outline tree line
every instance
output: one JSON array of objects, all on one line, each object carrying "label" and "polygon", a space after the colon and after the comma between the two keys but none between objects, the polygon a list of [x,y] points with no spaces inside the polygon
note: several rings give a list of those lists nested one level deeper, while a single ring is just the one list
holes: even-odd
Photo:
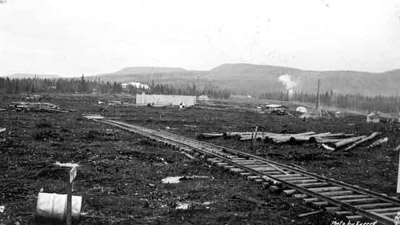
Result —
[{"label": "tree line", "polygon": [[[381,95],[375,96],[366,96],[358,93],[356,94],[342,94],[334,93],[331,91],[322,93],[320,93],[320,102],[322,106],[332,106],[349,109],[371,111],[380,111],[390,113],[396,113],[400,112],[400,96],[385,96]],[[317,99],[317,94],[303,93],[295,93],[288,99],[287,93],[283,92],[272,92],[268,93],[261,94],[261,98],[267,99],[271,99],[285,101],[290,100],[295,101],[312,103],[316,103]]]},{"label": "tree line", "polygon": [[[176,85],[157,83],[153,81],[149,84],[150,89],[137,88],[133,86],[128,86],[127,88],[123,88],[121,83],[117,82],[105,82],[98,79],[88,80],[83,76],[79,78],[63,78],[49,79],[35,78],[11,79],[8,77],[0,77],[0,94],[43,93],[106,93],[108,94],[125,93],[135,94],[144,92],[148,94],[185,95],[193,95],[195,96],[206,95],[212,98],[229,98],[232,93],[231,90],[221,89],[211,84],[204,85],[200,87],[194,83],[192,84],[186,84]],[[361,110],[389,112],[400,112],[400,96],[367,96],[359,94],[340,94],[329,91],[320,94],[320,103],[324,106],[333,106],[350,109]],[[304,102],[315,103],[317,99],[317,95],[308,93],[296,92],[292,95],[290,100]],[[286,92],[266,92],[259,97],[261,98],[279,100],[288,100],[288,96]]]},{"label": "tree line", "polygon": [[56,78],[49,79],[35,78],[11,79],[7,77],[0,77],[0,94],[9,94],[32,93],[91,93],[95,92],[102,93],[118,93],[122,92],[122,87],[120,83],[114,82],[113,83],[100,81],[101,80],[86,80],[83,75],[80,79],[74,78]]},{"label": "tree line", "polygon": [[144,92],[148,94],[184,95],[195,95],[193,96],[205,95],[216,98],[230,98],[230,91],[226,90],[221,90],[217,87],[210,85],[206,87],[198,88],[196,84],[175,86],[167,84],[157,84],[153,80],[150,85],[150,89],[138,88],[134,86],[128,86],[124,89],[121,82],[105,82],[98,79],[92,80],[87,80],[82,74],[82,78],[57,78],[49,79],[35,78],[11,79],[8,77],[0,77],[0,94],[41,93],[106,93],[110,94],[123,93],[135,94]]}]

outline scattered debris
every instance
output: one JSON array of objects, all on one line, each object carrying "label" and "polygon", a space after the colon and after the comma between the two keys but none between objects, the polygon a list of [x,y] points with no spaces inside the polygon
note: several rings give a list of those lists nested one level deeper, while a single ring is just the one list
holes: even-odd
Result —
[{"label": "scattered debris", "polygon": [[177,209],[185,210],[189,208],[189,203],[184,203],[178,202],[176,207],[174,208]]},{"label": "scattered debris", "polygon": [[12,102],[7,108],[7,110],[24,111],[43,112],[55,112],[57,113],[61,112],[65,112],[67,111],[62,111],[59,106],[52,103],[38,102]]},{"label": "scattered debris", "polygon": [[188,158],[192,160],[193,160],[195,159],[196,158],[191,155],[187,153],[183,152],[184,155]]},{"label": "scattered debris", "polygon": [[318,214],[322,212],[324,212],[324,210],[320,210],[312,212],[311,212],[300,214],[296,217],[300,218],[305,217]]},{"label": "scattered debris", "polygon": [[62,167],[72,167],[70,168],[74,167],[78,167],[80,166],[76,163],[61,163],[57,161],[54,163],[54,165]]},{"label": "scattered debris", "polygon": [[181,176],[178,176],[174,177],[170,177],[164,178],[160,181],[165,184],[166,183],[179,183],[181,178],[183,177]]},{"label": "scattered debris", "polygon": [[202,179],[211,178],[207,176],[198,176],[194,175],[192,176],[179,176],[163,178],[161,181],[163,183],[180,183],[180,181],[185,180],[198,179]]},{"label": "scattered debris", "polygon": [[82,114],[82,116],[88,119],[104,119],[104,117],[100,115],[96,114]]}]

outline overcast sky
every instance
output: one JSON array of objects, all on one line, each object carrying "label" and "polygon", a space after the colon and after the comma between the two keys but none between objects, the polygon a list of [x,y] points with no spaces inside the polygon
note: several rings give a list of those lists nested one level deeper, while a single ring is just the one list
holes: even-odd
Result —
[{"label": "overcast sky", "polygon": [[141,66],[181,67],[196,70],[208,70],[224,63],[247,63],[286,66],[309,70],[355,70],[379,72],[400,68],[400,0],[222,0],[47,0],[9,0],[0,6],[0,76],[15,73],[41,73],[77,76],[83,73],[87,75],[117,71],[124,67]]}]

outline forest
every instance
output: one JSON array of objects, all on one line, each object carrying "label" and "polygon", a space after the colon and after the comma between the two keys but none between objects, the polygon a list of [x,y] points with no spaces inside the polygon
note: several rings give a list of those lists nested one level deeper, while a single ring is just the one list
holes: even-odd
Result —
[{"label": "forest", "polygon": [[[45,93],[83,93],[88,94],[105,93],[110,94],[123,93],[134,94],[144,92],[148,94],[190,95],[206,95],[212,98],[229,98],[234,91],[223,89],[211,84],[206,86],[198,87],[195,83],[176,86],[167,84],[157,83],[153,81],[149,84],[150,88],[147,90],[130,86],[123,88],[121,83],[115,82],[104,82],[99,79],[95,80],[88,80],[83,76],[79,78],[67,78],[47,79],[35,78],[13,79],[6,77],[0,77],[0,94],[22,94]],[[356,110],[373,111],[378,111],[390,113],[398,113],[400,110],[400,96],[367,96],[359,94],[341,94],[330,92],[320,93],[320,103],[324,106],[332,106]],[[308,93],[295,93],[289,98],[292,101],[315,103],[317,99],[317,95]],[[281,100],[285,101],[289,100],[286,92],[267,92],[258,97],[262,99]]]},{"label": "forest", "polygon": [[70,93],[97,94],[95,93],[110,94],[122,93],[133,94],[144,92],[148,94],[159,94],[182,95],[207,95],[213,98],[230,98],[230,91],[226,90],[222,90],[215,86],[210,85],[210,86],[200,88],[193,84],[182,85],[177,87],[165,84],[158,84],[153,81],[151,82],[149,90],[133,87],[135,86],[128,86],[127,88],[123,88],[121,83],[117,82],[104,82],[99,79],[95,80],[87,79],[83,76],[80,78],[67,78],[47,79],[35,78],[13,79],[6,77],[0,77],[0,94],[19,94],[26,93],[24,94],[43,93]]}]

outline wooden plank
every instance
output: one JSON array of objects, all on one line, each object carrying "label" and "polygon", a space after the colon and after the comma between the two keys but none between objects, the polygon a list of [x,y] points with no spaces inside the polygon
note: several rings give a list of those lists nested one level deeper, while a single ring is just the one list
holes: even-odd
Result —
[{"label": "wooden plank", "polygon": [[326,210],[331,212],[332,211],[336,211],[340,210],[340,207],[333,206],[335,207],[325,207]]},{"label": "wooden plank", "polygon": [[340,187],[332,186],[333,187],[329,187],[315,188],[308,188],[308,190],[315,192],[321,192],[332,191],[341,190],[344,188]]},{"label": "wooden plank", "polygon": [[327,196],[339,196],[348,194],[349,195],[355,193],[352,191],[329,191],[327,192],[320,192],[319,194]]},{"label": "wooden plank", "polygon": [[272,177],[277,178],[279,178],[277,179],[288,177],[296,177],[294,176],[298,177],[302,177],[305,175],[299,174],[283,174],[281,175],[276,175]]},{"label": "wooden plank", "polygon": [[240,173],[245,171],[239,168],[231,168],[230,171],[237,173]]},{"label": "wooden plank", "polygon": [[375,203],[373,204],[365,204],[357,205],[357,208],[364,209],[372,209],[382,207],[380,208],[392,206],[394,205],[391,203]]},{"label": "wooden plank", "polygon": [[365,198],[369,196],[365,195],[343,195],[341,196],[333,196],[330,198],[337,199],[350,199],[361,198]]},{"label": "wooden plank", "polygon": [[254,179],[253,181],[257,183],[261,183],[265,181],[262,179]]},{"label": "wooden plank", "polygon": [[283,190],[283,192],[285,195],[289,196],[297,192],[297,190],[289,189],[285,190]]},{"label": "wooden plank", "polygon": [[313,215],[318,214],[324,211],[322,210],[317,210],[319,211],[310,212],[301,214],[296,217],[301,218]]},{"label": "wooden plank", "polygon": [[287,181],[293,184],[297,184],[310,183],[314,183],[319,181],[315,179],[307,179],[305,180],[295,180]]},{"label": "wooden plank", "polygon": [[396,216],[398,212],[387,212],[383,213],[378,213],[383,216],[392,217]]},{"label": "wooden plank", "polygon": [[249,176],[246,178],[251,179],[260,179],[263,177],[259,176]]},{"label": "wooden plank", "polygon": [[304,176],[299,177],[301,176],[293,176],[295,177],[290,177],[280,178],[281,180],[288,181],[303,180],[307,180],[311,178]]},{"label": "wooden plank", "polygon": [[[269,167],[252,167],[254,168],[250,168],[257,171],[268,171],[272,172],[277,171],[276,169]],[[277,172],[282,173],[280,171]]]},{"label": "wooden plank", "polygon": [[353,215],[354,213],[350,211],[335,211],[334,213],[337,215]]},{"label": "wooden plank", "polygon": [[293,197],[298,198],[306,198],[309,196],[306,194],[294,194]]},{"label": "wooden plank", "polygon": [[306,198],[302,200],[304,203],[308,203],[320,201],[318,198]]},{"label": "wooden plank", "polygon": [[75,178],[77,174],[77,167],[75,166],[73,167],[72,167],[69,173],[70,183],[72,183],[72,182]]},{"label": "wooden plank", "polygon": [[375,198],[362,198],[360,199],[355,199],[343,200],[340,202],[347,203],[371,203],[379,201],[381,201]]},{"label": "wooden plank", "polygon": [[72,223],[72,182],[70,182],[70,177],[68,177],[67,184],[67,202],[66,223],[67,225],[71,225]]},{"label": "wooden plank", "polygon": [[376,212],[380,212],[378,213],[383,212],[396,212],[400,211],[400,207],[392,207],[390,208],[375,209],[369,210],[367,211]]},{"label": "wooden plank", "polygon": [[312,183],[305,183],[297,184],[297,186],[302,187],[320,187],[328,185],[328,183],[324,182],[314,182]]},{"label": "wooden plank", "polygon": [[242,165],[246,165],[251,166],[251,165],[258,166],[268,165],[268,164],[261,162],[253,160],[232,160],[233,162],[238,163]]},{"label": "wooden plank", "polygon": [[264,174],[273,178],[274,174],[275,175],[283,174],[281,172],[277,171],[263,171],[263,175]]},{"label": "wooden plank", "polygon": [[313,202],[312,204],[318,207],[326,206],[330,204],[329,203],[324,201],[319,201],[321,202]]},{"label": "wooden plank", "polygon": [[352,220],[359,220],[363,218],[363,216],[359,215],[353,215],[349,216],[346,216],[347,219]]}]

